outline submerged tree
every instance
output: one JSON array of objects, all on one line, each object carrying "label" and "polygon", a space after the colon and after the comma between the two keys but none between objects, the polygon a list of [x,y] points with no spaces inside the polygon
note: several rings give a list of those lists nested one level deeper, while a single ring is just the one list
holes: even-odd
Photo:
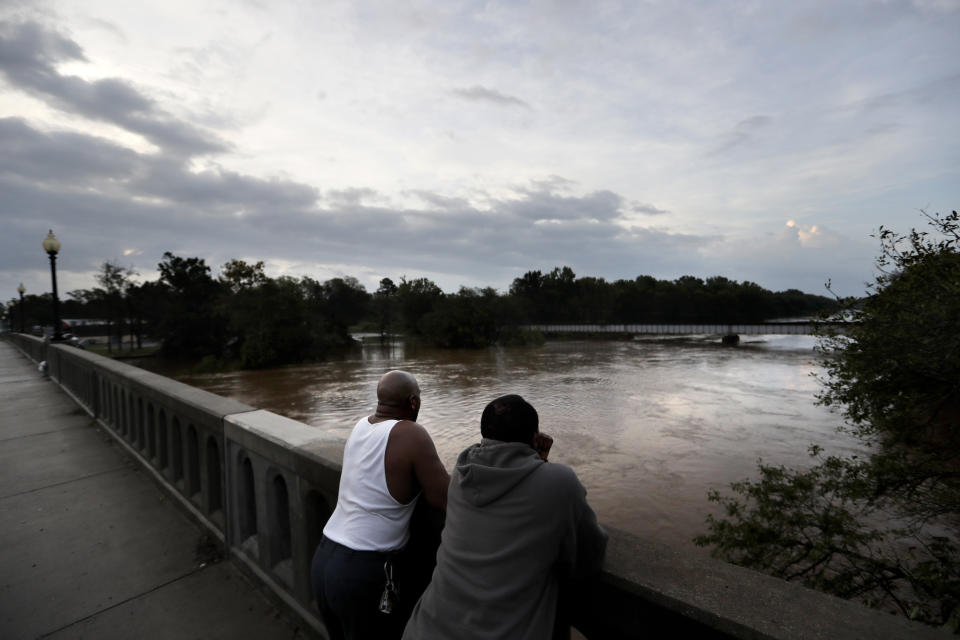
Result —
[{"label": "submerged tree", "polygon": [[424,333],[420,321],[428,314],[433,311],[436,305],[444,296],[443,292],[439,286],[427,278],[423,277],[411,280],[401,277],[401,281],[393,295],[403,331],[409,336],[418,337]]},{"label": "submerged tree", "polygon": [[371,309],[380,337],[381,342],[385,342],[395,323],[397,286],[391,279],[385,277],[380,280],[378,288],[372,297]]},{"label": "submerged tree", "polygon": [[816,464],[807,471],[760,464],[760,479],[734,483],[728,496],[713,489],[708,498],[724,507],[722,516],[707,516],[708,533],[696,538],[697,544],[713,546],[713,555],[844,597],[851,598],[957,632],[960,625],[960,446],[960,238],[957,212],[928,216],[933,232],[916,231],[903,235],[881,227],[878,235],[882,251],[877,263],[879,273],[863,301],[848,300],[837,317],[853,321],[845,334],[824,333],[820,345],[827,371],[818,401],[843,412],[845,429],[868,446],[868,455],[824,456],[817,445],[810,447]]},{"label": "submerged tree", "polygon": [[494,289],[488,288],[481,290],[461,287],[458,293],[445,295],[434,304],[433,308],[420,319],[418,326],[427,343],[444,348],[482,348],[493,344],[497,341],[500,322],[497,314],[499,297]]}]

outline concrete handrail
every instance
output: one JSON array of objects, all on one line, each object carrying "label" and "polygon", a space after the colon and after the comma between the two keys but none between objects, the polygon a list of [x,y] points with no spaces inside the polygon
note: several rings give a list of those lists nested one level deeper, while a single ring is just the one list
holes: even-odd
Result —
[{"label": "concrete handrail", "polygon": [[[49,374],[156,478],[210,533],[220,539],[231,557],[270,588],[302,621],[322,636],[326,635],[311,596],[309,580],[310,560],[336,500],[344,441],[312,426],[209,393],[114,360],[21,334],[9,334],[9,339],[34,361],[47,360]],[[590,638],[678,637],[689,631],[694,637],[795,639],[804,638],[943,638],[937,630],[740,567],[687,554],[608,527],[610,539],[601,582],[588,594],[583,629]]]}]

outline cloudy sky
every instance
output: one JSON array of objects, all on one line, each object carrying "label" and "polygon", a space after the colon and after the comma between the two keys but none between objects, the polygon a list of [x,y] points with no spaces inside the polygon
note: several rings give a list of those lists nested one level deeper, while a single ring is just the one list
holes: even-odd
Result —
[{"label": "cloudy sky", "polygon": [[569,265],[579,274],[616,278],[723,275],[777,289],[793,287],[820,294],[828,277],[840,294],[861,294],[878,247],[869,234],[881,225],[903,230],[924,224],[918,210],[948,211],[960,205],[960,0],[696,1],[369,2],[352,0],[114,1],[0,0],[0,300],[12,298],[21,280],[31,293],[49,291],[48,261],[39,244],[50,227],[64,244],[58,264],[61,291],[94,286],[94,270],[106,260],[118,261],[153,279],[163,251],[205,258],[214,270],[231,258],[266,261],[269,275],[355,276],[372,291],[381,277],[431,277],[449,292],[462,285],[504,287],[527,270]]}]

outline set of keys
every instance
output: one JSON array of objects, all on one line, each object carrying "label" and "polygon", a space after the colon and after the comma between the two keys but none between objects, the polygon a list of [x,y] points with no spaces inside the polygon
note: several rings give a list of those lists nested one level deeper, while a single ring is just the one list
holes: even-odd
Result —
[{"label": "set of keys", "polygon": [[392,564],[389,560],[384,563],[384,569],[386,580],[385,587],[380,599],[379,607],[379,611],[386,614],[392,613],[394,607],[399,601],[399,591],[393,580],[393,568]]}]

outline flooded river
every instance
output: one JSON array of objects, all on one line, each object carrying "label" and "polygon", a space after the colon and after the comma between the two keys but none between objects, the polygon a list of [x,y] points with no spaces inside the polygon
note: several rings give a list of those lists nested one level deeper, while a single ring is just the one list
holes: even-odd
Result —
[{"label": "flooded river", "polygon": [[400,367],[416,374],[422,389],[421,423],[429,430],[447,467],[451,468],[460,450],[479,440],[479,417],[484,406],[497,395],[519,392],[539,411],[541,429],[556,438],[550,459],[573,466],[588,490],[588,498],[602,522],[673,545],[695,549],[690,538],[704,530],[707,490],[753,475],[757,460],[796,466],[808,465],[807,446],[815,441],[834,454],[859,448],[852,439],[835,431],[841,419],[813,403],[818,384],[812,375],[821,371],[813,351],[814,339],[806,336],[750,336],[737,347],[723,347],[716,338],[551,342],[541,347],[459,351],[368,345],[355,355],[336,361],[266,370],[175,376],[184,382],[283,415],[346,437],[357,419],[374,411],[376,382],[383,372]]}]

